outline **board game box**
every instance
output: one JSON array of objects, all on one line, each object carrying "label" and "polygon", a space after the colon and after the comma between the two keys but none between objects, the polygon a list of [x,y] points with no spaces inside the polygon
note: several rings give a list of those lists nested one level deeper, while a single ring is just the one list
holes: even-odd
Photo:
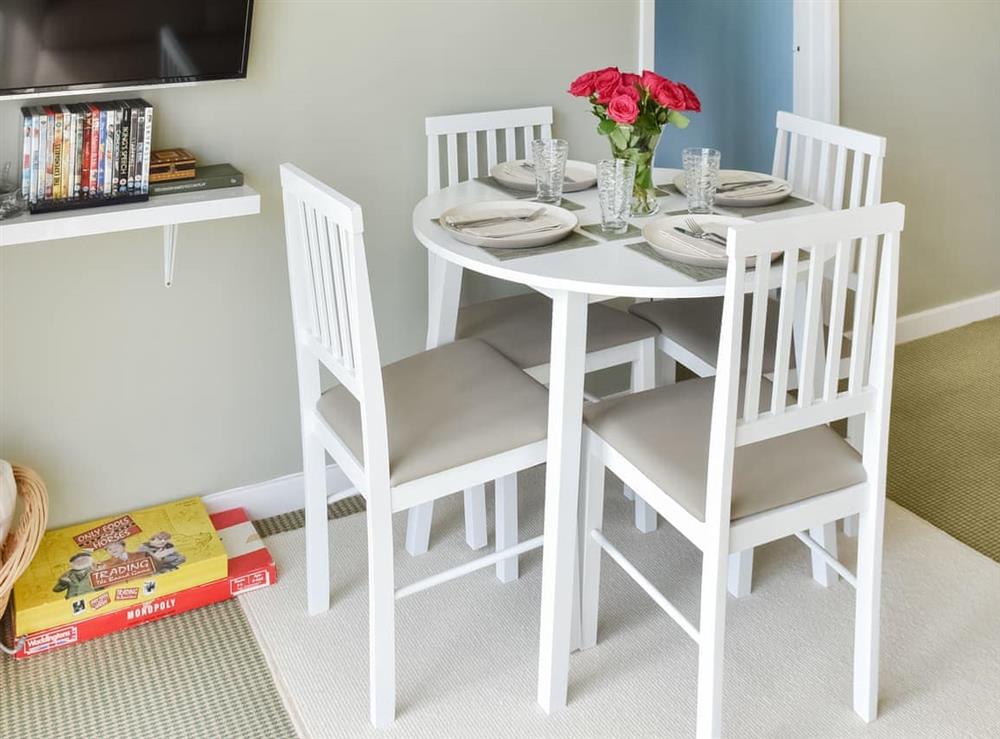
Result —
[{"label": "board game box", "polygon": [[[22,659],[166,617],[225,600],[241,593],[267,586],[276,582],[276,568],[269,552],[243,509],[238,508],[209,515],[215,537],[228,554],[225,575],[216,580],[166,594],[158,593],[153,598],[140,599],[141,587],[129,583],[114,587],[112,594],[105,590],[111,602],[126,601],[127,605],[116,610],[96,613],[87,618],[38,630],[26,631],[17,620],[16,602],[8,620],[8,643],[19,644],[15,657]],[[103,594],[89,595],[100,598]]]}]

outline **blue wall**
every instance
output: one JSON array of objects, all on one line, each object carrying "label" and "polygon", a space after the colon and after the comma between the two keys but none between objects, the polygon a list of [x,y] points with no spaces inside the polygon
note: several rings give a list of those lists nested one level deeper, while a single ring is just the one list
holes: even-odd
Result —
[{"label": "blue wall", "polygon": [[691,123],[686,130],[666,127],[657,152],[656,162],[659,166],[680,167],[681,149],[690,146],[709,146],[722,151],[722,167],[770,172],[773,155],[776,110],[792,110],[793,13],[791,0],[657,0],[655,11],[655,72],[688,85],[699,95],[703,112],[690,114]]}]

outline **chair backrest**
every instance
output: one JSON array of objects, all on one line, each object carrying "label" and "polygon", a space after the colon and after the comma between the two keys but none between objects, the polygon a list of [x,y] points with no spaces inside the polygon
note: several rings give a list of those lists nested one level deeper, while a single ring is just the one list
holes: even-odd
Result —
[{"label": "chair backrest", "polygon": [[286,163],[280,166],[289,275],[302,412],[312,411],[319,396],[319,362],[359,401],[365,453],[363,462],[368,473],[388,466],[385,409],[380,362],[364,245],[362,212],[359,205],[292,164]]},{"label": "chair backrest", "polygon": [[[429,117],[424,122],[428,143],[428,195],[446,186],[487,174],[497,163],[521,158],[532,159],[531,142],[537,138],[551,138],[553,115],[551,106]],[[442,150],[446,158],[446,167],[442,171]],[[445,139],[445,150],[441,148],[441,138]],[[480,166],[485,153],[485,166]]]},{"label": "chair backrest", "polygon": [[886,147],[886,138],[780,111],[776,118],[776,139],[772,174],[790,181],[794,190],[833,210],[876,205],[881,202],[882,170]]},{"label": "chair backrest", "polygon": [[[710,442],[709,489],[707,515],[712,511],[713,491],[720,506],[713,512],[729,521],[729,480],[717,476],[731,473],[735,448],[841,419],[865,414],[864,460],[866,468],[886,449],[895,329],[900,234],[905,210],[899,202],[768,222],[728,230],[728,263]],[[851,339],[850,371],[846,391],[839,391],[838,378],[845,323],[849,266],[856,255],[859,265]],[[797,304],[805,307],[805,333],[796,400],[789,404],[787,394],[793,320]],[[824,245],[835,244],[833,289],[825,353],[821,323]],[[765,340],[773,341],[774,366],[769,399],[762,381]],[[769,300],[772,258],[781,257],[779,302]],[[768,310],[779,310],[776,336],[764,337]],[[744,325],[744,294],[748,284],[753,284],[749,327]],[[744,330],[749,332],[745,375],[741,374],[741,350]],[[749,265],[767,265],[748,274]],[[804,291],[804,300],[796,300],[796,291]],[[808,262],[800,261],[800,251],[804,252]]]}]

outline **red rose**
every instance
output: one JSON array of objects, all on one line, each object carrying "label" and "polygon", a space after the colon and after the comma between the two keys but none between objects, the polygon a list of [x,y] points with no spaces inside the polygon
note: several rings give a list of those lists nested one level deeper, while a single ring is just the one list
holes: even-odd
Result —
[{"label": "red rose", "polygon": [[617,67],[609,67],[595,72],[594,83],[598,98],[598,102],[606,104],[610,101],[622,80],[622,76]]},{"label": "red rose", "polygon": [[623,95],[631,98],[638,103],[641,97],[638,89],[633,85],[625,84],[623,83],[616,88],[609,96],[610,100],[618,96]]},{"label": "red rose", "polygon": [[683,90],[676,84],[669,79],[663,78],[655,87],[651,89],[651,95],[656,102],[663,107],[679,111],[685,109],[685,98]]},{"label": "red rose", "polygon": [[661,83],[665,81],[665,78],[649,70],[644,70],[641,78],[640,79],[640,84],[645,88],[651,92]]},{"label": "red rose", "polygon": [[571,95],[582,97],[588,97],[595,92],[595,80],[596,72],[590,71],[581,75],[575,80],[571,84],[568,91]]},{"label": "red rose", "polygon": [[694,92],[686,85],[682,83],[678,83],[677,86],[682,91],[685,102],[684,110],[699,112],[701,111],[700,101]]},{"label": "red rose", "polygon": [[630,125],[634,123],[639,114],[638,102],[628,95],[622,94],[612,98],[607,108],[609,117],[618,123]]},{"label": "red rose", "polygon": [[641,78],[639,75],[631,73],[622,73],[621,78],[621,84],[630,87],[634,87],[641,82]]}]

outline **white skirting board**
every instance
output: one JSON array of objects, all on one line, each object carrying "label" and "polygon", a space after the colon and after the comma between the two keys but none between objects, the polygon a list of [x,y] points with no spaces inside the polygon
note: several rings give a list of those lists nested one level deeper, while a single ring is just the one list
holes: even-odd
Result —
[{"label": "white skirting board", "polygon": [[897,344],[922,338],[1000,315],[1000,290],[900,317],[897,321],[897,331],[896,340]]},{"label": "white skirting board", "polygon": [[[304,494],[302,473],[295,473],[271,480],[204,496],[203,500],[211,513],[240,506],[246,509],[251,519],[258,519],[302,509]],[[897,343],[903,343],[953,329],[977,321],[1000,315],[1000,291],[997,291],[901,317],[897,320]],[[340,497],[352,491],[352,485],[337,465],[330,465],[327,469],[327,490],[330,495]]]},{"label": "white skirting board", "polygon": [[[295,473],[273,479],[203,496],[202,499],[210,513],[241,507],[245,509],[249,517],[255,520],[277,515],[304,508],[304,486],[302,473]],[[353,486],[337,465],[332,464],[327,467],[327,492],[332,496],[343,497],[353,491]]]}]

